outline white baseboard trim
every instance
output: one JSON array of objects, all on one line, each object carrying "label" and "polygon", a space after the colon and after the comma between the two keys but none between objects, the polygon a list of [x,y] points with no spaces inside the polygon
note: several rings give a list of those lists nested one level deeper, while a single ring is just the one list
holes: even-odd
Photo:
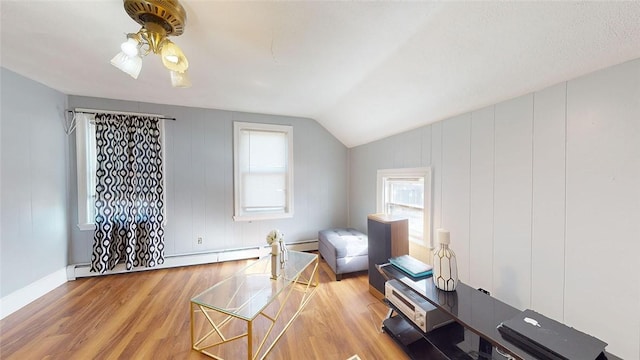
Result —
[{"label": "white baseboard trim", "polygon": [[[167,256],[164,263],[155,267],[150,268],[142,267],[126,271],[125,264],[118,264],[115,269],[106,272],[102,274],[98,274],[94,272],[90,272],[90,264],[82,264],[70,265],[67,270],[67,274],[68,280],[74,280],[77,278],[98,276],[132,272],[153,270],[177,267],[206,264],[220,262],[256,258],[269,254],[270,248],[266,245],[261,247],[223,250],[218,252],[186,254]],[[287,248],[296,251],[314,251],[318,249],[317,239],[288,244]]]},{"label": "white baseboard trim", "polygon": [[114,269],[101,274],[90,271],[90,264],[84,264],[70,265],[69,275],[69,280],[74,280],[78,278],[117,274],[170,268],[195,265],[198,265],[228,261],[255,258],[260,257],[268,252],[259,248],[248,249],[228,250],[217,252],[168,256],[166,257],[164,263],[154,267],[143,267],[135,268],[131,270],[127,270],[124,264],[118,264]]},{"label": "white baseboard trim", "polygon": [[310,240],[306,240],[293,243],[287,245],[287,248],[294,251],[317,251],[318,249],[318,240],[316,239],[312,239]]},{"label": "white baseboard trim", "polygon": [[0,320],[20,309],[61,285],[67,282],[67,268],[63,268],[36,281],[1,298],[0,299]]}]

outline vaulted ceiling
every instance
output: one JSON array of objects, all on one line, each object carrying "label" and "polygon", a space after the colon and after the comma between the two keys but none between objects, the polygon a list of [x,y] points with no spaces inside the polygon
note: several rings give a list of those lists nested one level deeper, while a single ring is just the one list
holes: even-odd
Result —
[{"label": "vaulted ceiling", "polygon": [[640,2],[331,2],[251,2],[183,0],[188,16],[184,35],[172,38],[188,56],[193,87],[186,89],[173,88],[158,56],[144,57],[142,72],[136,81],[109,64],[127,34],[140,28],[124,11],[122,1],[66,1],[1,0],[1,65],[6,68],[67,94],[240,111],[314,118],[348,147],[352,147],[537,90],[606,67],[640,57]]}]

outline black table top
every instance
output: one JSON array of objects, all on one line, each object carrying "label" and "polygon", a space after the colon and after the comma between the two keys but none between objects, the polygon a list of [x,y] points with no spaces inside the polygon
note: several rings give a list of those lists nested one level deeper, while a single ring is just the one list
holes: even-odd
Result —
[{"label": "black table top", "polygon": [[414,290],[422,297],[451,316],[459,323],[503,351],[517,358],[526,360],[536,359],[502,337],[497,327],[501,322],[517,315],[521,311],[459,281],[455,291],[449,292],[438,289],[433,282],[431,276],[417,280],[409,277],[403,272],[387,263],[378,267],[383,274],[390,279],[397,279]]},{"label": "black table top", "polygon": [[[388,263],[376,266],[385,278],[398,280],[412,289],[419,295],[438,308],[449,314],[460,324],[487,341],[502,351],[518,359],[529,360],[537,359],[514,344],[505,339],[497,329],[498,325],[503,321],[510,319],[522,311],[459,281],[455,291],[448,292],[438,289],[430,276],[422,279],[414,279]],[[616,357],[606,353],[607,359],[618,359]]]}]

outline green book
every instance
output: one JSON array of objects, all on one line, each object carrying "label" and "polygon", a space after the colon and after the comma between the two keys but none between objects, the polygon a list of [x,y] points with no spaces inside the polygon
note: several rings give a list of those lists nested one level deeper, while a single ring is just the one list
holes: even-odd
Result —
[{"label": "green book", "polygon": [[414,258],[409,255],[401,255],[403,256],[396,257],[389,259],[390,263],[399,269],[403,271],[413,277],[423,277],[432,275],[432,266],[424,263]]}]

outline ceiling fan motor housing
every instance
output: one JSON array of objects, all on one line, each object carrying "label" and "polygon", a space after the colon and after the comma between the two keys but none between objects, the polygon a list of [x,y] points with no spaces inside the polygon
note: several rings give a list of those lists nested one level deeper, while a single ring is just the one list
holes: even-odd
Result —
[{"label": "ceiling fan motor housing", "polygon": [[128,15],[136,22],[143,26],[152,23],[160,25],[165,30],[167,35],[179,36],[183,33],[186,22],[186,12],[177,0],[124,0],[124,7]]}]

